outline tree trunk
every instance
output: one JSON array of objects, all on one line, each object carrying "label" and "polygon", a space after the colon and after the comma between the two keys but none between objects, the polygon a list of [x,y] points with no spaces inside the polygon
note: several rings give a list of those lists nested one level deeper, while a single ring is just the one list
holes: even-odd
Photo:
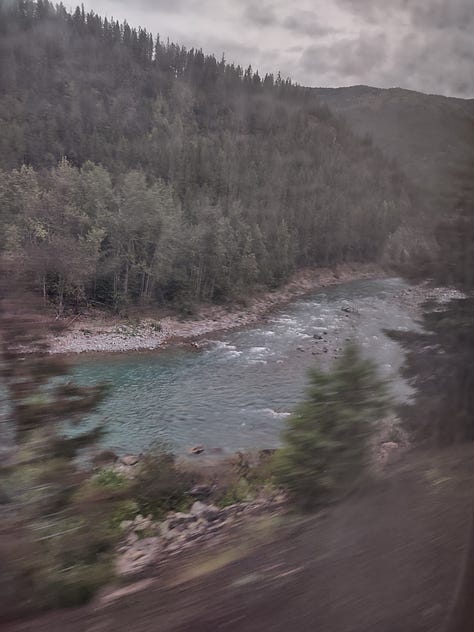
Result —
[{"label": "tree trunk", "polygon": [[126,301],[128,297],[129,275],[129,266],[127,262],[125,269],[124,286],[123,285],[124,297]]}]

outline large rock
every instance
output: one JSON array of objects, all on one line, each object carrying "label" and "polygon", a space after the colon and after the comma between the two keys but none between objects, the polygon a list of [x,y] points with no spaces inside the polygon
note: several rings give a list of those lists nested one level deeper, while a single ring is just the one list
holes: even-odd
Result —
[{"label": "large rock", "polygon": [[205,450],[204,446],[200,445],[196,445],[188,449],[188,454],[193,455],[198,455],[202,454]]},{"label": "large rock", "polygon": [[149,530],[152,526],[152,517],[150,516],[146,517],[146,518],[140,515],[137,515],[133,522],[133,530],[138,532],[140,531],[144,531]]},{"label": "large rock", "polygon": [[120,463],[128,467],[137,465],[141,457],[134,455],[125,455],[120,458]]},{"label": "large rock", "polygon": [[158,561],[161,548],[161,543],[158,537],[151,537],[139,540],[118,557],[116,561],[116,570],[118,575],[133,575],[141,572]]},{"label": "large rock", "polygon": [[221,514],[221,510],[217,507],[213,505],[208,505],[200,501],[196,501],[191,508],[190,513],[197,517],[206,519],[208,521],[213,521],[218,519]]},{"label": "large rock", "polygon": [[198,498],[208,497],[212,492],[212,490],[211,486],[203,484],[197,484],[199,485],[195,485],[192,489],[188,491],[188,495]]},{"label": "large rock", "polygon": [[162,538],[166,540],[170,540],[174,538],[176,535],[176,530],[172,529],[170,526],[170,521],[168,520],[164,520],[166,521],[161,522],[159,526],[159,531]]},{"label": "large rock", "polygon": [[197,520],[197,515],[192,513],[185,513],[179,512],[170,514],[167,520],[168,525],[169,529],[175,529],[176,527],[185,526]]},{"label": "large rock", "polygon": [[357,310],[353,307],[355,306],[351,305],[348,301],[343,301],[341,308],[341,312],[342,311],[348,314],[353,313],[357,313]]},{"label": "large rock", "polygon": [[125,520],[120,523],[120,529],[124,531],[128,531],[133,525],[134,524],[133,520]]},{"label": "large rock", "polygon": [[191,524],[186,530],[185,535],[186,541],[193,541],[200,538],[200,537],[204,536],[207,530],[207,523],[200,520],[195,523]]}]

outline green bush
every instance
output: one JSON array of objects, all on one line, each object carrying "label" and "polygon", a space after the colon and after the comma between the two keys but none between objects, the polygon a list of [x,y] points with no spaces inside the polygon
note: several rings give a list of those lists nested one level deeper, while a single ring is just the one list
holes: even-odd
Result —
[{"label": "green bush", "polygon": [[268,493],[274,492],[273,481],[273,463],[274,455],[272,450],[264,450],[257,454],[237,452],[231,461],[223,464],[219,472],[218,479],[214,481],[214,487],[213,500],[218,506],[223,507],[238,503],[252,501],[263,492]]},{"label": "green bush", "polygon": [[99,588],[111,580],[113,576],[110,558],[93,564],[76,564],[66,568],[44,567],[37,577],[38,584],[35,591],[35,597],[40,607],[52,607],[59,608],[75,606],[86,603],[92,598]]},{"label": "green bush", "polygon": [[247,502],[253,500],[256,496],[256,491],[245,478],[240,478],[234,483],[230,485],[223,490],[221,495],[217,498],[216,502],[219,507],[227,507],[227,506],[243,502]]},{"label": "green bush", "polygon": [[151,450],[140,463],[135,477],[132,484],[131,495],[138,505],[139,511],[142,515],[152,515],[156,518],[161,518],[169,511],[185,509],[190,504],[190,500],[186,493],[192,483],[190,475],[179,470],[176,466],[174,456],[160,445]]},{"label": "green bush", "polygon": [[126,499],[116,503],[110,517],[110,526],[113,532],[120,527],[120,525],[123,521],[132,520],[141,512],[138,503],[132,499]]},{"label": "green bush", "polygon": [[386,414],[389,402],[385,384],[377,378],[375,366],[368,360],[363,359],[355,345],[349,345],[336,363],[333,372],[326,373],[316,370],[310,372],[310,384],[306,399],[287,420],[287,427],[283,434],[283,446],[274,457],[274,470],[277,483],[286,489],[297,505],[304,509],[309,509],[348,489],[361,474],[367,461],[368,446],[374,423]]},{"label": "green bush", "polygon": [[125,489],[129,486],[129,482],[124,475],[119,472],[107,468],[101,470],[92,478],[92,482],[96,483],[100,487],[110,490],[120,490]]}]

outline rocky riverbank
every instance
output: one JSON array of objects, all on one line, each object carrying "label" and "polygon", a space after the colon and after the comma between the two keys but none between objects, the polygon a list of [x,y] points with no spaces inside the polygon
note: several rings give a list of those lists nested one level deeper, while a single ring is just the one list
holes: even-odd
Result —
[{"label": "rocky riverbank", "polygon": [[59,335],[51,339],[50,349],[52,353],[119,352],[161,349],[173,344],[191,344],[198,338],[250,325],[259,321],[273,310],[313,291],[353,280],[383,277],[386,273],[379,267],[372,264],[360,265],[342,265],[332,269],[303,270],[298,273],[286,284],[279,289],[271,292],[265,292],[249,299],[247,306],[238,305],[220,306],[202,306],[192,318],[184,320],[174,315],[158,314],[132,322],[97,313],[79,316]]},{"label": "rocky riverbank", "polygon": [[184,551],[197,547],[201,548],[209,544],[213,546],[239,527],[247,520],[263,514],[270,516],[285,511],[285,496],[279,492],[269,496],[262,496],[250,502],[240,502],[221,508],[198,500],[193,504],[188,512],[169,512],[165,520],[155,522],[151,516],[146,517],[139,515],[132,521],[124,521],[121,525],[124,535],[121,543],[117,550],[116,571],[118,576],[129,577],[138,575],[163,563],[172,556],[178,555]]},{"label": "rocky riverbank", "polygon": [[394,298],[398,305],[403,306],[415,319],[420,315],[424,303],[433,301],[442,304],[455,299],[459,299],[465,296],[462,292],[454,288],[434,286],[428,281],[427,282],[407,288],[399,292]]},{"label": "rocky riverbank", "polygon": [[[186,511],[171,511],[161,520],[154,519],[152,515],[138,515],[132,520],[125,520],[119,525],[123,535],[116,550],[115,569],[118,576],[128,579],[150,572],[156,573],[157,567],[168,562],[173,557],[186,551],[214,546],[231,538],[233,534],[244,527],[249,528],[257,518],[275,519],[291,509],[284,491],[273,486],[269,466],[274,450],[264,450],[257,454],[237,454],[232,458],[214,460],[214,465],[200,459],[189,462],[181,460],[179,468],[181,472],[200,472],[203,483],[192,486],[185,494],[191,500]],[[410,447],[407,435],[399,426],[398,418],[392,416],[381,420],[370,446],[367,470],[372,479],[383,477],[386,468],[400,460]],[[268,469],[260,470],[260,476],[266,472],[267,478],[263,477],[251,495],[252,499],[234,501],[229,504],[215,503],[216,479],[232,481],[228,485],[235,485],[237,480],[243,481],[253,468],[254,475],[265,463]],[[129,481],[133,481],[143,461],[140,456],[127,455],[116,460],[111,469]]]}]

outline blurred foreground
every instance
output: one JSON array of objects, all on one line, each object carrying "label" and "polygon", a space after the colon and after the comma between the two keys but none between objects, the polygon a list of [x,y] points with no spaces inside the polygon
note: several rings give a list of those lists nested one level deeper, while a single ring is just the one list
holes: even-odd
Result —
[{"label": "blurred foreground", "polygon": [[453,597],[467,539],[474,469],[474,445],[469,444],[434,452],[413,451],[397,463],[387,466],[381,476],[341,502],[304,519],[283,515],[244,523],[217,546],[213,541],[194,554],[184,552],[164,566],[126,586],[107,589],[85,608],[50,613],[30,620],[6,625],[5,632],[94,631],[108,632],[120,630],[173,632],[218,630],[253,631],[396,632],[435,632],[442,629]]}]

